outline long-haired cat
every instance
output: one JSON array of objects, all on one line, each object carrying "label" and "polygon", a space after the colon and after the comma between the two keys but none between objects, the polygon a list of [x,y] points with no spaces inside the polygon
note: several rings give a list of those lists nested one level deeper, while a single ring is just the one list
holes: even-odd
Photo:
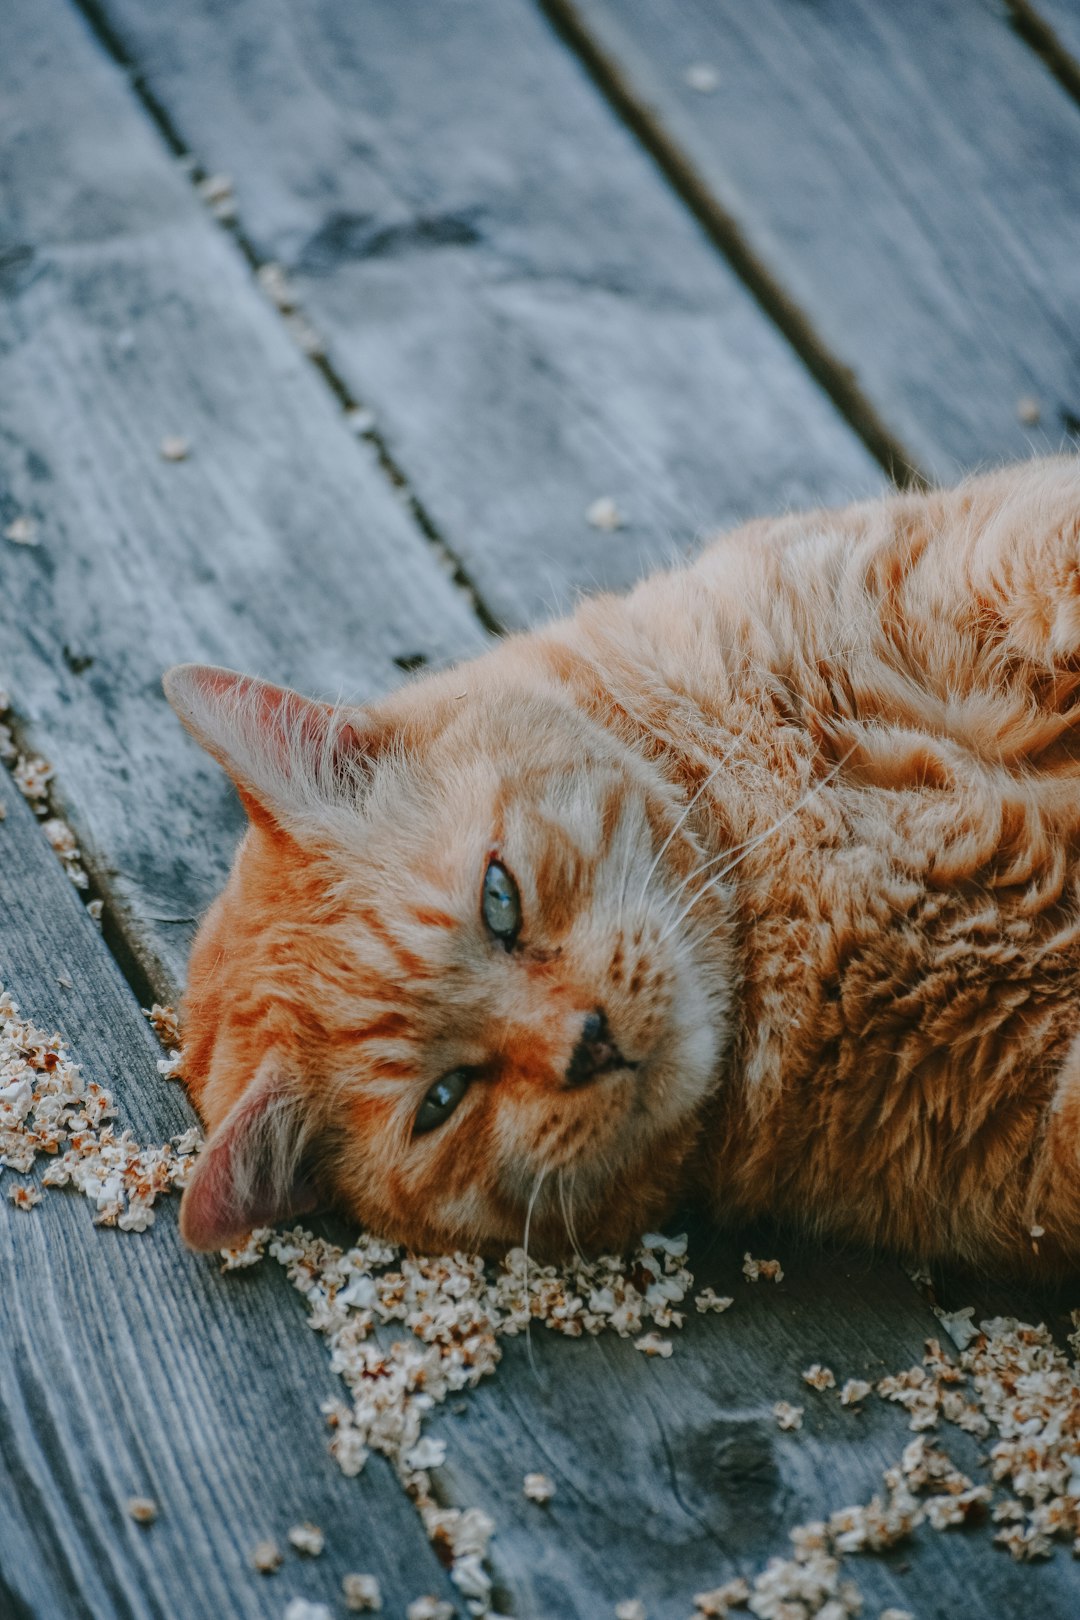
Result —
[{"label": "long-haired cat", "polygon": [[598,596],[561,622],[505,639],[475,661],[422,679],[369,707],[337,709],[223,670],[182,665],[165,678],[169,699],[187,726],[232,775],[251,819],[230,878],[195,941],[184,1013],[187,1077],[211,1135],[183,1200],[182,1232],[195,1248],[224,1246],[255,1225],[327,1202],[413,1247],[494,1249],[520,1242],[528,1214],[537,1249],[621,1247],[685,1197],[704,1198],[720,1218],[768,1213],[917,1255],[1064,1267],[1080,1258],[1080,461],[1066,458],[1004,470],[956,489],[753,523],[715,542],[693,565],[651,577],[625,597]]}]

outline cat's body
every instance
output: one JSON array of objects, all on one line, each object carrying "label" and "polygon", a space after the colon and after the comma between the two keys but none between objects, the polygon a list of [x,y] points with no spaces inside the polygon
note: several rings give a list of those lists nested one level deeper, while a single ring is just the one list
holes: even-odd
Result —
[{"label": "cat's body", "polygon": [[[1080,1246],[1080,463],[1066,459],[1005,471],[952,491],[755,524],[717,541],[691,568],[653,577],[625,598],[597,597],[567,620],[498,645],[478,661],[416,683],[369,710],[339,714],[219,672],[177,671],[170,694],[185,720],[237,777],[254,825],[194,951],[186,1013],[189,1078],[213,1135],[184,1207],[188,1238],[205,1247],[328,1193],[373,1226],[417,1244],[496,1247],[521,1240],[528,1209],[537,1246],[624,1244],[681,1198],[702,1197],[721,1218],[766,1212],[926,1258],[949,1255],[1019,1264],[1073,1265]],[[501,934],[499,905],[519,923]]]}]

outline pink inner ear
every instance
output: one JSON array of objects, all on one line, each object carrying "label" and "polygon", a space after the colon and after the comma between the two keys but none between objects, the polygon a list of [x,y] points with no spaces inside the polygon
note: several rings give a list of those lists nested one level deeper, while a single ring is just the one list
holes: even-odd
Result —
[{"label": "pink inner ear", "polygon": [[234,1246],[255,1227],[271,1224],[318,1207],[319,1197],[306,1172],[305,1149],[309,1143],[302,1095],[281,1082],[269,1060],[265,1060],[259,1074],[208,1141],[198,1159],[181,1202],[180,1233],[189,1247],[202,1252]]}]

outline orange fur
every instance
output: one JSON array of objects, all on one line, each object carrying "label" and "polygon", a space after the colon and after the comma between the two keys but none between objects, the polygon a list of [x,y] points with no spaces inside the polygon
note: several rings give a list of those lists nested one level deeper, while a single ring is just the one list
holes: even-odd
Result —
[{"label": "orange fur", "polygon": [[[1080,1255],[1080,468],[1065,458],[1006,470],[948,491],[753,524],[718,541],[692,566],[651,578],[625,598],[593,598],[566,621],[502,642],[472,664],[416,682],[368,709],[335,712],[220,671],[178,670],[169,690],[185,720],[233,774],[254,816],[226,889],[205,920],[192,957],[185,1021],[189,1083],[214,1136],[188,1195],[187,1235],[224,1241],[260,1199],[220,1203],[226,1168],[242,1162],[253,1104],[234,1108],[259,1074],[272,1073],[277,1118],[301,1119],[292,1177],[277,1164],[277,1209],[285,1214],[316,1184],[370,1226],[418,1246],[500,1246],[521,1240],[528,1207],[538,1248],[621,1246],[687,1194],[706,1198],[720,1217],[768,1212],[914,1254],[1066,1267]],[[490,938],[479,911],[483,872],[494,854],[519,886],[523,924],[513,951]],[[578,1086],[567,1079],[584,1018],[602,1008],[619,1063]],[[416,1111],[438,1077],[465,1066],[477,1077],[441,1127],[414,1137]],[[1044,1228],[1035,1262],[1030,1227]]]}]

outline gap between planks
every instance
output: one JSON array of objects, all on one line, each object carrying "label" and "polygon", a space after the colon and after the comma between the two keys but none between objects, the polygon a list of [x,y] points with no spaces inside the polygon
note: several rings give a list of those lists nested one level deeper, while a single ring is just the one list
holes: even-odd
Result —
[{"label": "gap between planks", "polygon": [[[460,558],[441,533],[436,522],[412,486],[406,472],[390,450],[376,423],[362,435],[374,448],[379,467],[399,496],[449,579],[464,596],[482,628],[493,636],[505,634],[505,628],[488,604]],[[179,133],[173,121],[106,16],[98,0],[73,0],[74,7],[82,14],[97,41],[125,75],[133,91],[174,157],[182,162],[196,192],[200,181],[210,178]],[[302,351],[328,387],[344,414],[362,408],[364,402],[354,395],[321,346],[317,353]],[[258,283],[257,272],[272,261],[262,258],[237,217],[225,222],[210,213],[209,217],[236,242]],[[259,286],[259,297],[267,297]]]},{"label": "gap between planks", "polygon": [[735,217],[721,205],[696,167],[614,59],[590,32],[573,0],[536,0],[539,9],[563,43],[578,57],[600,91],[634,135],[766,315],[781,332],[809,372],[898,488],[924,490],[932,484],[913,454],[891,430],[868,395],[861,389],[851,368],[838,359],[819,334],[811,318],[755,252]]},{"label": "gap between planks", "polygon": [[1040,59],[1052,75],[1073,98],[1080,102],[1080,62],[1061,39],[1053,26],[1029,0],[1004,0],[1009,23],[1015,33]]}]

